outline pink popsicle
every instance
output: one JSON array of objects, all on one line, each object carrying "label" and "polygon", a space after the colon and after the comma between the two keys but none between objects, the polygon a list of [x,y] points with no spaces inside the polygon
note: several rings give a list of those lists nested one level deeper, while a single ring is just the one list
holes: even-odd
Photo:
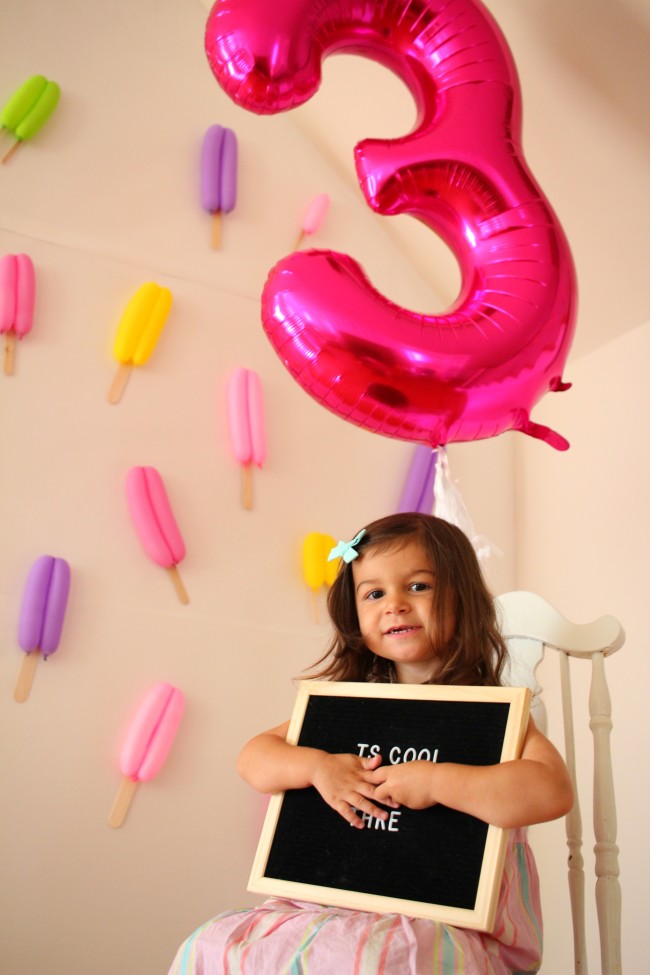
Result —
[{"label": "pink popsicle", "polygon": [[67,560],[46,555],[39,558],[31,567],[24,590],[19,623],[18,642],[25,654],[14,692],[14,699],[20,703],[25,702],[29,695],[40,651],[45,659],[55,653],[59,646],[68,599],[71,573]]},{"label": "pink popsicle", "polygon": [[201,200],[203,208],[213,216],[212,246],[216,248],[220,247],[221,227],[221,213],[228,213],[234,209],[237,197],[237,167],[238,151],[236,134],[230,129],[217,124],[207,128],[203,141],[201,160]]},{"label": "pink popsicle", "polygon": [[183,693],[169,683],[159,682],[151,687],[141,702],[128,728],[120,753],[119,766],[124,779],[109,816],[109,825],[117,828],[123,824],[138,783],[149,781],[157,775],[166,760],[173,742],[184,710],[185,700]]},{"label": "pink popsicle", "polygon": [[186,552],[185,545],[172,511],[160,473],[153,467],[134,466],[128,471],[126,479],[126,494],[130,513],[138,535],[145,551],[155,563],[168,570],[180,601],[185,604],[189,603],[189,597],[178,572],[177,565],[184,559]]},{"label": "pink popsicle", "polygon": [[307,207],[303,216],[300,233],[295,244],[294,250],[298,249],[302,243],[305,237],[314,233],[318,230],[330,205],[330,198],[327,193],[323,193],[316,196]]},{"label": "pink popsicle", "polygon": [[31,258],[25,254],[8,254],[0,258],[0,333],[5,334],[4,373],[8,375],[13,375],[14,363],[15,337],[21,339],[32,329],[35,294],[35,281],[34,268]]},{"label": "pink popsicle", "polygon": [[266,458],[266,441],[262,389],[259,375],[253,370],[237,367],[230,379],[228,389],[228,418],[231,446],[235,458],[242,467],[242,504],[245,509],[250,510],[253,506],[252,481],[252,463],[261,468]]}]

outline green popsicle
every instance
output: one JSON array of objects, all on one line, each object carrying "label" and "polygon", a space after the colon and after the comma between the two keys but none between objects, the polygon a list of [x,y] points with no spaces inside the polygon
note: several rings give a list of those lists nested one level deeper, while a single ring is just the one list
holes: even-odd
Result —
[{"label": "green popsicle", "polygon": [[48,81],[43,75],[34,75],[25,82],[10,98],[0,113],[0,126],[14,135],[17,140],[2,160],[3,163],[8,160],[20,143],[34,136],[47,121],[57,105],[60,95],[60,87],[56,82]]},{"label": "green popsicle", "polygon": [[0,125],[12,132],[33,107],[41,96],[47,84],[47,79],[42,75],[34,75],[25,82],[21,87],[17,89],[4,106],[0,115]]}]

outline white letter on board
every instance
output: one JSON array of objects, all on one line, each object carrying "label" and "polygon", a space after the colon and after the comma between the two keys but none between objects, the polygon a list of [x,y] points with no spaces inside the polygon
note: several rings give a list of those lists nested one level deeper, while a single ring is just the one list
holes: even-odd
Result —
[{"label": "white letter on board", "polygon": [[398,811],[392,810],[389,815],[388,824],[388,831],[399,831],[399,826],[396,822],[397,818],[402,814]]}]

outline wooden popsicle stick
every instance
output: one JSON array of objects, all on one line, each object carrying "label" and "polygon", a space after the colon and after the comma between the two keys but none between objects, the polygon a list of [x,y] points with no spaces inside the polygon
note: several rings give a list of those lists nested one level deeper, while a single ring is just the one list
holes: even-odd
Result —
[{"label": "wooden popsicle stick", "polygon": [[15,334],[12,329],[6,333],[4,357],[4,371],[6,375],[13,375],[14,369],[15,336]]},{"label": "wooden popsicle stick", "polygon": [[253,510],[253,494],[252,471],[252,465],[250,463],[242,465],[242,505],[245,510]]},{"label": "wooden popsicle stick", "polygon": [[17,140],[11,147],[2,159],[1,161],[3,164],[7,162],[16,151],[20,145],[22,140]]},{"label": "wooden popsicle stick", "polygon": [[108,393],[108,402],[114,405],[120,402],[122,396],[132,370],[132,363],[120,363],[119,365]]},{"label": "wooden popsicle stick", "polygon": [[299,249],[305,237],[305,233],[304,230],[301,230],[296,240],[294,247],[294,251]]},{"label": "wooden popsicle stick", "polygon": [[185,605],[189,604],[190,600],[176,565],[171,565],[167,570],[170,576],[176,592],[181,603]]},{"label": "wooden popsicle stick", "polygon": [[28,699],[31,689],[40,653],[41,652],[37,649],[25,654],[23,659],[14,691],[14,700],[19,703],[23,703]]},{"label": "wooden popsicle stick", "polygon": [[213,249],[220,249],[221,245],[221,211],[214,211],[212,222],[211,243]]},{"label": "wooden popsicle stick", "polygon": [[118,828],[122,826],[129,809],[138,784],[137,780],[135,780],[125,777],[121,785],[110,812],[108,820],[109,825],[114,828]]},{"label": "wooden popsicle stick", "polygon": [[311,589],[311,600],[313,619],[314,623],[319,623],[318,600],[318,593],[316,589]]}]

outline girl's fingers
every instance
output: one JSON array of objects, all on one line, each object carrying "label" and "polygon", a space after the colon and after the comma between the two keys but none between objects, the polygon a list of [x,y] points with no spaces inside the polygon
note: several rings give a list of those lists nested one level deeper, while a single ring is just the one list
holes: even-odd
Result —
[{"label": "girl's fingers", "polygon": [[357,811],[370,816],[376,819],[384,821],[389,818],[388,812],[384,809],[376,805],[369,799],[361,795],[356,799],[351,802],[352,808]]},{"label": "girl's fingers", "polygon": [[341,801],[333,807],[350,826],[360,829],[364,828],[364,823],[357,814],[354,807],[345,801]]},{"label": "girl's fingers", "polygon": [[382,757],[379,753],[378,755],[367,758],[362,759],[362,764],[364,768],[371,771],[377,769],[381,765],[382,761]]},{"label": "girl's fingers", "polygon": [[366,778],[364,781],[368,783],[369,788],[367,790],[364,786],[363,792],[359,790],[362,795],[369,799],[376,799],[383,804],[391,806],[393,808],[399,808],[399,803],[395,802],[390,796],[384,798],[378,795],[380,785],[375,784],[373,781]]},{"label": "girl's fingers", "polygon": [[394,808],[398,808],[399,806],[385,788],[383,791],[387,794],[382,794],[382,786],[378,786],[375,791],[375,798],[383,804],[390,805]]},{"label": "girl's fingers", "polygon": [[[359,794],[358,796],[349,800],[340,800],[333,805],[333,808],[352,826],[359,829],[365,828],[365,822],[358,813],[361,813],[379,820],[386,821],[389,817],[389,813],[384,809],[376,805],[367,798]],[[382,800],[384,804],[396,809],[400,808],[398,803],[395,803],[392,799]]]}]

